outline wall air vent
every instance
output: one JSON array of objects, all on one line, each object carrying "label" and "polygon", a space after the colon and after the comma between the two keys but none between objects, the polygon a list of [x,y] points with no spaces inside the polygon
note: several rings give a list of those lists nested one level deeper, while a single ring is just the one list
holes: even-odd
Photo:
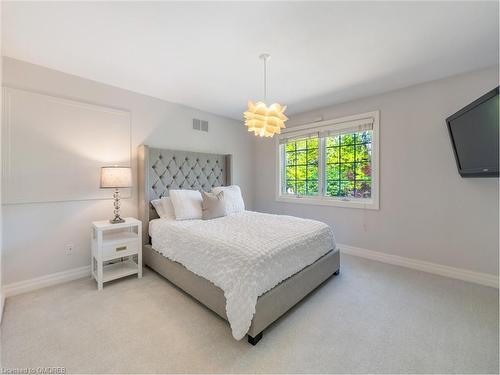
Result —
[{"label": "wall air vent", "polygon": [[208,121],[197,119],[193,119],[193,129],[196,130],[207,132],[208,132]]},{"label": "wall air vent", "polygon": [[201,130],[207,132],[208,132],[208,121],[203,121],[202,119],[201,124]]}]

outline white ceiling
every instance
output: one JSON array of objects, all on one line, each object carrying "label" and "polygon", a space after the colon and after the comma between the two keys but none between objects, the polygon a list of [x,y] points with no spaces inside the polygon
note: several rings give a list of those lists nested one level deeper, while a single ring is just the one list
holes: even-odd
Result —
[{"label": "white ceiling", "polygon": [[488,2],[241,2],[124,2],[3,2],[2,42],[4,55],[233,118],[240,119],[248,99],[262,99],[262,65],[257,56],[265,51],[272,55],[269,70],[269,99],[288,105],[290,114],[418,83],[498,64],[498,1]]}]

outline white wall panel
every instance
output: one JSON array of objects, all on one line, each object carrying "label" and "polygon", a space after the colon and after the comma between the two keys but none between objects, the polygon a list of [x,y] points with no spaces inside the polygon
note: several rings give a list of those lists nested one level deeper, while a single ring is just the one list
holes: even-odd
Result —
[{"label": "white wall panel", "polygon": [[99,188],[99,175],[100,167],[106,165],[130,165],[131,135],[130,112],[13,88],[4,88],[3,155],[3,204],[99,199],[108,198],[111,192]]}]

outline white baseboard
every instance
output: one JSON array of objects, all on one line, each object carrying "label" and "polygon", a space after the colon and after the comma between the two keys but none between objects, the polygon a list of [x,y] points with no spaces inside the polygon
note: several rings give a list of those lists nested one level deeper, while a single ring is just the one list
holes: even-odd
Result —
[{"label": "white baseboard", "polygon": [[[491,274],[481,273],[463,269],[451,267],[429,262],[398,256],[366,249],[340,244],[337,245],[341,253],[369,259],[385,263],[401,266],[434,274],[462,280],[487,286],[499,288],[499,277]],[[77,268],[11,284],[3,286],[3,293],[0,293],[0,322],[3,314],[3,310],[5,303],[5,298],[50,286],[63,283],[81,278],[90,276],[90,266],[86,266]]]},{"label": "white baseboard", "polygon": [[50,286],[63,283],[85,277],[90,277],[90,266],[86,266],[78,268],[51,274],[23,281],[5,285],[3,289],[3,294],[5,298],[39,289]]},{"label": "white baseboard", "polygon": [[476,272],[464,269],[456,268],[419,260],[384,253],[342,244],[338,244],[341,253],[369,259],[385,263],[401,266],[434,274],[479,284],[496,288],[499,288],[499,277],[491,274]]}]

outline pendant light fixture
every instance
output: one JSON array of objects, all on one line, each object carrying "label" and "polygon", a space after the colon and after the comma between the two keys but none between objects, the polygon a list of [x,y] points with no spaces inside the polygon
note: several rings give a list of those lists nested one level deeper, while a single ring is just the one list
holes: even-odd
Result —
[{"label": "pendant light fixture", "polygon": [[256,103],[249,101],[248,104],[248,110],[244,112],[245,124],[248,128],[248,131],[253,132],[256,136],[265,137],[273,137],[274,134],[280,134],[281,130],[285,128],[285,123],[288,119],[284,113],[286,106],[282,106],[276,102],[268,107],[266,103],[267,99],[267,63],[270,58],[270,54],[262,54],[258,57],[263,60],[264,70],[264,102],[260,101]]}]

